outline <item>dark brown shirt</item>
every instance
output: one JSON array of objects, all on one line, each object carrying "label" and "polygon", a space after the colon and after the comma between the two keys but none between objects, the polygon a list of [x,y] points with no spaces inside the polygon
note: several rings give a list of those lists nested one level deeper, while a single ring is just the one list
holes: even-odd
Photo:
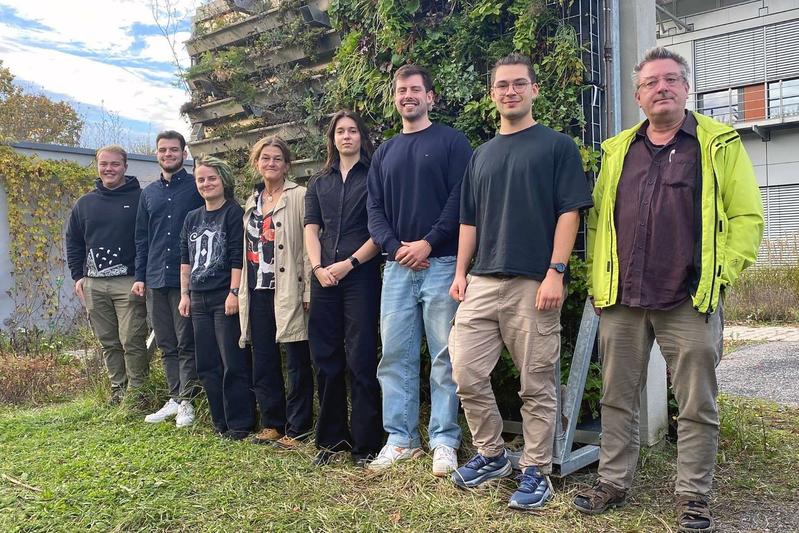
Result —
[{"label": "dark brown shirt", "polygon": [[619,276],[619,302],[624,305],[646,309],[663,310],[674,308],[690,296],[690,285],[694,275],[694,252],[697,232],[694,226],[697,187],[701,187],[698,177],[700,151],[696,135],[696,120],[689,112],[682,126],[668,144],[662,146],[654,145],[646,135],[648,120],[643,123],[628,150],[617,190],[615,209],[615,222],[618,242]]}]

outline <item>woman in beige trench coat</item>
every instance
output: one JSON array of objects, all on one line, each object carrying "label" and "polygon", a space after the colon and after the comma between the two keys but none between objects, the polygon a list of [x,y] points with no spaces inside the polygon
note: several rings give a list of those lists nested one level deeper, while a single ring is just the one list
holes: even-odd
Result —
[{"label": "woman in beige trench coat", "polygon": [[[271,444],[284,449],[296,448],[312,430],[313,376],[307,339],[307,304],[310,298],[310,266],[303,241],[304,197],[307,189],[287,179],[292,157],[289,148],[283,139],[273,136],[259,140],[251,149],[250,162],[253,169],[262,179],[246,202],[244,218],[244,261],[239,292],[240,319],[242,336],[239,344],[251,343],[253,359],[253,390],[259,407],[262,430],[252,438],[254,443]],[[284,347],[288,372],[288,395],[284,384],[281,353],[278,343]]]}]

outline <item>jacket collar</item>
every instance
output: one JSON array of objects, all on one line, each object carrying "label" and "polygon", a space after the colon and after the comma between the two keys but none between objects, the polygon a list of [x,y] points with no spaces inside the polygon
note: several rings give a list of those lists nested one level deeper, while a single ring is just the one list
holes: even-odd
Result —
[{"label": "jacket collar", "polygon": [[[703,115],[694,111],[690,111],[696,121],[697,127],[696,137],[700,142],[700,147],[705,148],[703,141],[708,141],[712,142],[718,139],[724,142],[739,136],[735,129],[730,126]],[[620,150],[626,151],[632,140],[641,128],[645,121],[641,121],[634,126],[623,131],[615,136],[608,139],[602,143],[602,150],[610,154]]]}]

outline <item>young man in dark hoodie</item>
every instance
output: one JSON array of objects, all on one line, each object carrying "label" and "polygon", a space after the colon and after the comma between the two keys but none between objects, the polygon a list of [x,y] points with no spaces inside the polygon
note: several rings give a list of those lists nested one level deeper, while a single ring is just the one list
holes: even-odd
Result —
[{"label": "young man in dark hoodie", "polygon": [[111,403],[119,403],[128,389],[134,390],[144,384],[149,372],[149,360],[146,349],[146,310],[144,297],[131,293],[134,277],[136,249],[134,239],[135,222],[141,190],[137,178],[124,176],[127,169],[127,154],[121,147],[113,145],[97,149],[96,156],[99,177],[95,189],[78,199],[71,212],[66,233],[67,260],[75,286],[75,291],[87,309],[92,329],[102,346],[104,359],[112,388]]}]

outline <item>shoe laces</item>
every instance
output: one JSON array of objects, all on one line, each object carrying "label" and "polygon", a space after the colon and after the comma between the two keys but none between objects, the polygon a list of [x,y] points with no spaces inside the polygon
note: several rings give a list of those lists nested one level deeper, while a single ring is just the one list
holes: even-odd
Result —
[{"label": "shoe laces", "polygon": [[486,457],[478,453],[464,465],[466,466],[464,467],[475,470],[478,470],[490,462]]},{"label": "shoe laces", "polygon": [[518,489],[520,491],[531,493],[536,492],[544,492],[547,482],[545,477],[540,474],[537,468],[533,467],[528,467],[524,472],[514,478],[519,482]]},{"label": "shoe laces", "polygon": [[401,455],[401,449],[387,443],[381,450],[375,460],[375,461],[386,460],[393,460]]},{"label": "shoe laces", "polygon": [[457,462],[457,458],[456,453],[454,449],[448,446],[437,446],[434,451],[434,460],[445,460],[448,462]]}]

